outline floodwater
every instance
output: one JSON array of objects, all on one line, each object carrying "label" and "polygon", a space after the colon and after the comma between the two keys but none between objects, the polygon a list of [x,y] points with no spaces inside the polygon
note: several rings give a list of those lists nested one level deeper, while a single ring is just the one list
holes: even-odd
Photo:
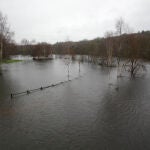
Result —
[{"label": "floodwater", "polygon": [[150,73],[148,68],[146,75],[140,78],[132,79],[125,77],[117,79],[116,76],[117,73],[115,68],[104,68],[92,64],[84,63],[81,64],[80,78],[79,75],[79,67],[77,62],[72,62],[70,66],[70,79],[74,79],[71,81],[58,86],[35,92],[28,95],[17,96],[10,100],[10,93],[24,91],[40,87],[67,80],[67,67],[63,59],[56,58],[55,60],[40,62],[34,61],[29,59],[21,62],[10,64],[4,64],[1,66],[0,85],[0,150],[149,150],[150,148]]}]

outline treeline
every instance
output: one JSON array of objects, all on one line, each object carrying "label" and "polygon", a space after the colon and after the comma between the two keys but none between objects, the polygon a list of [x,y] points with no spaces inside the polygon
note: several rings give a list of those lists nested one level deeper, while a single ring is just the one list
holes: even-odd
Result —
[{"label": "treeline", "polygon": [[34,57],[39,56],[46,56],[46,57],[51,54],[52,54],[52,45],[44,42],[41,43],[35,44],[33,44],[29,43],[21,45],[22,44],[18,45],[16,43],[15,47],[16,45],[15,49],[10,52],[10,55],[30,55]]},{"label": "treeline", "polygon": [[[66,54],[75,55],[77,54],[82,55],[86,55],[101,57],[105,57],[109,54],[107,54],[108,50],[107,51],[108,44],[107,42],[109,38],[111,38],[112,44],[112,53],[113,57],[120,55],[120,57],[128,57],[129,53],[129,52],[134,41],[133,41],[132,37],[136,37],[136,45],[135,45],[138,50],[138,54],[141,58],[150,60],[150,31],[143,31],[141,32],[129,34],[124,34],[120,36],[116,36],[103,38],[97,38],[93,40],[85,40],[77,42],[73,42],[69,41],[65,42],[59,42],[52,45],[53,44],[46,43],[30,44],[30,42],[27,43],[22,45],[9,44],[9,48],[8,49],[7,54],[14,55],[21,54],[23,55],[40,56],[44,55],[45,52],[46,56],[52,53],[55,54]],[[118,53],[118,46],[120,42],[121,40],[121,48],[119,54]]]},{"label": "treeline", "polygon": [[[105,57],[107,54],[107,42],[108,38],[97,38],[93,40],[85,40],[77,42],[67,42],[57,43],[53,45],[52,45],[55,54],[68,54],[67,47],[66,45],[68,45],[70,50],[70,53],[73,54],[89,55]],[[123,57],[127,57],[128,53],[130,49],[132,40],[131,39],[134,35],[138,41],[138,45],[137,49],[139,50],[139,56],[142,58],[146,59],[150,59],[150,31],[141,31],[143,32],[128,34],[124,34],[120,36],[116,36],[112,37],[111,38],[113,44],[112,46],[113,52],[113,56],[117,56],[118,50],[118,44],[120,41],[121,39],[121,47],[120,56]]]}]

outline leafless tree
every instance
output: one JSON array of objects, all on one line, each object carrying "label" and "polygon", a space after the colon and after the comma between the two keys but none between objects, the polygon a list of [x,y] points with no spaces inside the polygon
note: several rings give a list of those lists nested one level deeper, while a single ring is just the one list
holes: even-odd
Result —
[{"label": "leafless tree", "polygon": [[24,39],[21,40],[21,44],[24,45],[29,45],[29,41],[28,40],[24,38]]},{"label": "leafless tree", "polygon": [[122,34],[124,31],[125,23],[122,17],[120,17],[116,22],[115,28],[116,26],[116,32],[118,35],[122,35]]},{"label": "leafless tree", "polygon": [[116,22],[115,29],[116,27],[116,34],[118,37],[117,36],[116,41],[117,45],[116,43],[117,47],[116,49],[117,51],[117,64],[119,68],[121,57],[121,52],[123,41],[122,35],[124,32],[125,27],[125,23],[122,17],[120,17]]},{"label": "leafless tree", "polygon": [[23,54],[25,54],[25,50],[26,52],[29,46],[29,40],[28,40],[24,38],[24,39],[21,40],[22,50],[23,50]]},{"label": "leafless tree", "polygon": [[120,66],[121,56],[122,58],[122,53],[124,45],[125,40],[123,34],[128,33],[126,34],[131,34],[133,29],[132,30],[130,26],[129,28],[129,26],[124,20],[121,16],[116,22],[115,26],[116,30],[116,36],[117,34],[116,39],[116,43],[115,41],[116,45],[115,43],[116,47],[116,51],[117,63],[118,67],[117,72],[117,76],[121,76],[122,68],[122,66]]},{"label": "leafless tree", "polygon": [[11,41],[13,35],[15,34],[12,32],[10,32],[10,27],[7,22],[7,18],[5,15],[4,17],[1,11],[0,14],[0,60],[4,59],[3,58],[4,52],[4,42],[6,44],[13,41]]},{"label": "leafless tree", "polygon": [[106,41],[106,45],[107,57],[106,55],[107,59],[106,57],[107,61],[107,66],[112,66],[113,58],[113,42],[114,44],[113,39],[113,33],[114,32],[110,31],[105,33]]},{"label": "leafless tree", "polygon": [[142,60],[141,61],[140,52],[140,45],[139,38],[134,34],[130,34],[128,38],[128,47],[127,56],[127,60],[124,64],[123,66],[124,70],[129,72],[131,76],[131,77],[135,77],[138,73],[141,73],[141,71],[145,71],[146,69],[144,64]]}]

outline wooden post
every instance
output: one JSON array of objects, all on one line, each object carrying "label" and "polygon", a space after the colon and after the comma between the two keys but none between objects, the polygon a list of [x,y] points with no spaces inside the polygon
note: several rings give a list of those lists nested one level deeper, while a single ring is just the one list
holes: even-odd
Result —
[{"label": "wooden post", "polygon": [[11,95],[11,100],[13,98],[13,94],[11,93],[10,97]]},{"label": "wooden post", "polygon": [[30,94],[30,92],[31,91],[27,90],[27,94]]}]

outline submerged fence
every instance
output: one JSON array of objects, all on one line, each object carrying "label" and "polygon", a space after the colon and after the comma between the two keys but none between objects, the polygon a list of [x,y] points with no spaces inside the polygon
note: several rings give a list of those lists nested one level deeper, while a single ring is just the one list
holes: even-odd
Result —
[{"label": "submerged fence", "polygon": [[46,86],[42,86],[38,88],[24,91],[22,92],[11,93],[10,95],[11,99],[12,99],[17,96],[22,95],[27,95],[37,91],[39,91],[49,88],[55,87],[64,83],[66,83],[79,78],[83,76],[80,75],[79,76],[72,79],[69,79],[65,81],[63,81],[53,84]]}]

